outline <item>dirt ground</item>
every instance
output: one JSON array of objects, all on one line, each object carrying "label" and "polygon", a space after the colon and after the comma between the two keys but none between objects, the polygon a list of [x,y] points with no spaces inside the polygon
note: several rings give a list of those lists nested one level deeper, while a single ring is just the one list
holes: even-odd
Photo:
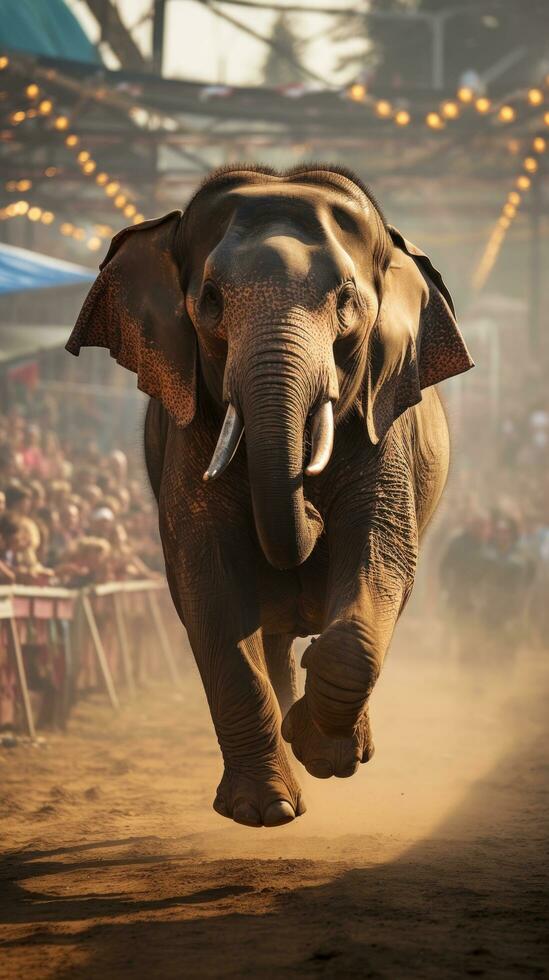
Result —
[{"label": "dirt ground", "polygon": [[434,642],[426,655],[409,629],[402,632],[371,702],[377,756],[351,780],[314,781],[299,766],[309,812],[289,827],[256,830],[238,827],[215,814],[210,806],[220,773],[219,753],[190,654],[185,654],[186,686],[181,695],[161,683],[141,693],[115,716],[100,696],[80,704],[65,735],[49,735],[44,745],[0,749],[0,976],[2,980],[63,978],[153,978],[325,976],[330,977],[437,978],[474,976],[518,978],[547,975],[549,962],[548,865],[549,754],[547,750],[549,667],[540,654],[521,653],[513,667],[497,667],[489,674],[460,671],[446,642]]}]

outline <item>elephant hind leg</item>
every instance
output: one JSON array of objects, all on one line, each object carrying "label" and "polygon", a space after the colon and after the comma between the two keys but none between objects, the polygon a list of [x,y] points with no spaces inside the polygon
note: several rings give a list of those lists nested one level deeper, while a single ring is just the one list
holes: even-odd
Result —
[{"label": "elephant hind leg", "polygon": [[298,698],[296,667],[293,646],[293,636],[288,634],[264,635],[263,634],[263,644],[266,663],[270,680],[278,701],[283,718]]}]

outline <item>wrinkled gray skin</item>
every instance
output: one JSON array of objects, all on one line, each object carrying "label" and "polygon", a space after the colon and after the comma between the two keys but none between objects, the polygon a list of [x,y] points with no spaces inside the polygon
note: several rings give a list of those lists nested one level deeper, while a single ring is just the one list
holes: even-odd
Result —
[{"label": "wrinkled gray skin", "polygon": [[[402,351],[374,350],[373,332],[386,288],[390,321],[390,277],[409,276],[402,290],[393,294],[396,321],[406,307],[404,334],[416,334],[430,288],[411,258],[395,247],[373,202],[347,177],[327,170],[284,178],[249,172],[212,182],[192,201],[173,247],[180,251],[185,308],[198,342],[195,413],[189,424],[179,425],[157,397],[148,404],[145,439],[148,473],[156,496],[169,585],[176,608],[187,629],[208,699],[225,766],[214,804],[217,812],[242,824],[272,826],[291,821],[305,809],[283,738],[314,777],[351,776],[373,753],[367,702],[383,663],[396,621],[412,589],[420,537],[440,498],[448,468],[448,432],[436,388],[426,387],[419,405],[376,424],[374,396],[388,374],[406,370]],[[328,399],[333,403],[336,424],[335,445],[329,464],[319,476],[305,477],[312,412]],[[245,435],[230,466],[216,481],[203,482],[229,401],[245,424]],[[292,640],[319,633],[302,658],[307,675],[304,697],[297,698]],[[405,406],[419,398],[404,394]]]}]

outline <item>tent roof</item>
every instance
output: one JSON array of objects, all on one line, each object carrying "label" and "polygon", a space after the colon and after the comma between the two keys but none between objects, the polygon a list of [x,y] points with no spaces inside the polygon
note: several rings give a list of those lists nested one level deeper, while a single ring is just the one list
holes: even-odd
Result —
[{"label": "tent roof", "polygon": [[88,268],[25,249],[0,243],[0,294],[37,289],[71,285],[94,281],[95,273]]},{"label": "tent roof", "polygon": [[0,20],[0,46],[4,49],[18,50],[38,55],[63,58],[100,65],[101,59],[96,48],[89,40],[77,19],[63,0],[2,0],[2,16]]}]

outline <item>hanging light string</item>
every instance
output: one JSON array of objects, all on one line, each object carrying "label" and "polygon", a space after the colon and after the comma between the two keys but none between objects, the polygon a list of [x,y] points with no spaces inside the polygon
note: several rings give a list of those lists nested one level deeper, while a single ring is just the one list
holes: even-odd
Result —
[{"label": "hanging light string", "polygon": [[[512,97],[494,102],[484,94],[477,93],[471,86],[464,85],[459,87],[454,98],[441,102],[436,109],[429,110],[421,117],[421,124],[432,130],[444,130],[448,122],[456,121],[465,109],[473,109],[480,115],[498,124],[510,124],[517,120],[518,106],[523,105],[536,109],[542,107],[546,101],[546,91],[549,85],[549,74],[544,79],[543,87],[534,87],[517,92]],[[406,105],[383,98],[376,98],[369,94],[367,85],[361,82],[354,82],[345,91],[347,98],[355,102],[369,105],[378,117],[392,122],[398,126],[406,126],[415,120]]]},{"label": "hanging light string", "polygon": [[[37,83],[31,82],[25,87],[25,94],[29,103],[25,108],[19,108],[11,112],[9,119],[12,126],[17,126],[27,120],[39,117],[51,119],[51,130],[63,137],[65,146],[72,151],[83,174],[88,178],[93,179],[113,205],[135,224],[144,220],[144,216],[130,197],[121,187],[120,183],[105,171],[97,171],[97,164],[89,150],[82,146],[80,137],[71,130],[69,116],[56,110],[54,99],[47,97]],[[0,72],[9,66],[9,58],[4,55],[0,57]],[[22,191],[26,189],[24,180],[19,182],[15,189]]]},{"label": "hanging light string", "polygon": [[64,237],[70,237],[79,242],[83,243],[92,252],[99,251],[112,236],[114,230],[108,225],[97,224],[93,226],[93,232],[91,236],[88,229],[80,225],[58,219],[53,211],[44,209],[26,200],[22,199],[11,203],[0,209],[0,221],[23,217],[32,222],[49,226]]},{"label": "hanging light string", "polygon": [[[513,187],[509,192],[474,273],[472,280],[473,288],[477,291],[483,288],[493,269],[505,239],[514,222],[539,170],[539,158],[549,150],[549,138],[541,135],[535,135],[531,141],[527,154],[523,159],[521,172],[516,175]],[[549,127],[549,112],[543,117]]]}]

